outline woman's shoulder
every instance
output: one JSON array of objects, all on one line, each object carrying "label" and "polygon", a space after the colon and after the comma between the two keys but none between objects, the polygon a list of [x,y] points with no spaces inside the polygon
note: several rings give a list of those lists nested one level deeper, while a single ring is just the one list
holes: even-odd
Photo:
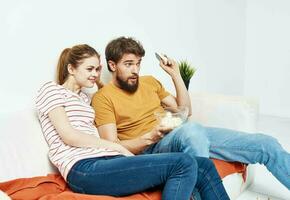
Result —
[{"label": "woman's shoulder", "polygon": [[41,92],[48,89],[49,88],[58,88],[59,85],[55,82],[53,81],[46,81],[46,82],[42,84],[38,91],[39,92]]},{"label": "woman's shoulder", "polygon": [[46,81],[48,82],[43,83],[40,88],[39,88],[37,92],[36,99],[41,99],[43,98],[49,94],[53,93],[54,94],[59,92],[60,90],[60,85],[53,81]]}]

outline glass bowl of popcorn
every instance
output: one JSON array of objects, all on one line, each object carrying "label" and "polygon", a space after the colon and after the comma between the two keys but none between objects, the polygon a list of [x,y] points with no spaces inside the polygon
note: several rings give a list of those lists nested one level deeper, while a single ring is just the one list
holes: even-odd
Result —
[{"label": "glass bowl of popcorn", "polygon": [[183,106],[179,106],[177,107],[165,107],[163,111],[159,111],[154,113],[158,121],[159,125],[164,126],[164,127],[175,128],[179,126],[184,122],[187,120],[189,109],[188,111],[188,107]]}]

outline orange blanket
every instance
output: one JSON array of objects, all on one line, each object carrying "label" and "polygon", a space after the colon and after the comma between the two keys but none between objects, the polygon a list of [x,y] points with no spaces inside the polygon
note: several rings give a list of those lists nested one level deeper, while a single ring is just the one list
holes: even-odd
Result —
[{"label": "orange blanket", "polygon": [[216,159],[212,159],[221,178],[223,178],[227,176],[228,175],[235,173],[241,173],[244,181],[246,181],[246,175],[247,165],[242,163],[236,162],[228,162],[221,160]]},{"label": "orange blanket", "polygon": [[[60,175],[56,174],[50,174],[46,176],[35,177],[29,178],[23,178],[17,179],[2,183],[0,183],[0,189],[10,196],[14,200],[53,200],[64,200],[62,199],[71,200],[81,199],[84,200],[115,200],[119,199],[124,200],[161,200],[161,191],[149,191],[145,192],[124,197],[116,197],[97,195],[89,195],[74,193],[70,191],[65,182]],[[225,177],[225,176],[235,172],[244,173],[246,169],[245,165],[236,162],[230,163],[218,160],[213,160],[221,177]]]}]

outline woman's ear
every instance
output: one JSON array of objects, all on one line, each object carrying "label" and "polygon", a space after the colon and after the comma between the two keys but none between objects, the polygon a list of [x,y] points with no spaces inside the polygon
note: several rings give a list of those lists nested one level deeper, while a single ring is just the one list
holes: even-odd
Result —
[{"label": "woman's ear", "polygon": [[112,71],[115,72],[116,70],[116,65],[114,61],[109,60],[108,63],[109,66]]},{"label": "woman's ear", "polygon": [[72,65],[70,64],[68,64],[67,67],[68,73],[71,75],[75,74],[74,73],[74,69]]}]

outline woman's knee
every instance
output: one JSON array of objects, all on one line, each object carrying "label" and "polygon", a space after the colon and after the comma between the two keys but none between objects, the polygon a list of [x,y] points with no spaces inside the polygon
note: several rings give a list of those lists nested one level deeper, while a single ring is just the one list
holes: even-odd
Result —
[{"label": "woman's knee", "polygon": [[202,157],[196,157],[197,165],[198,163],[199,171],[202,173],[207,173],[211,172],[212,173],[216,173],[217,175],[217,171],[213,162],[211,159]]},{"label": "woman's knee", "polygon": [[178,153],[178,156],[176,157],[178,161],[177,162],[179,166],[180,169],[182,169],[182,171],[185,171],[193,175],[196,175],[197,173],[198,168],[198,164],[195,158],[194,158],[190,156],[186,153]]},{"label": "woman's knee", "polygon": [[206,166],[208,168],[214,167],[215,166],[212,160],[208,158],[200,157],[196,157],[197,164],[200,166]]}]

